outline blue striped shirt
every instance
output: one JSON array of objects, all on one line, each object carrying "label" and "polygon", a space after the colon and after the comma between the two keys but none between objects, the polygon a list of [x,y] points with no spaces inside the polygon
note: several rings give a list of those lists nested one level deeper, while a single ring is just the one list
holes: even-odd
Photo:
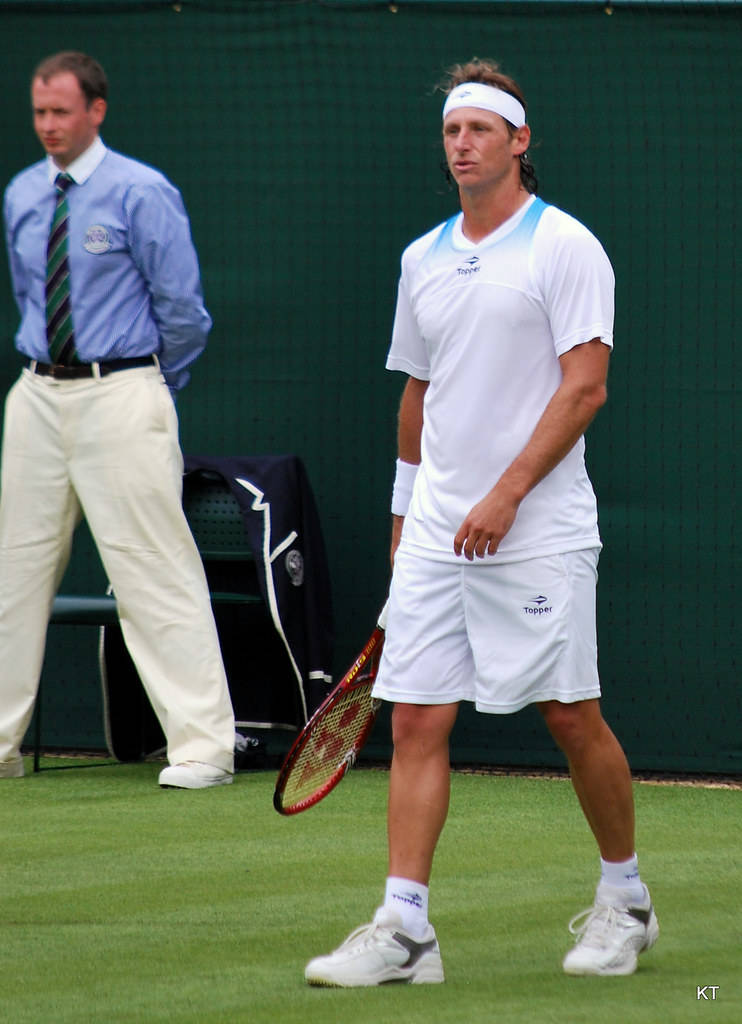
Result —
[{"label": "blue striped shirt", "polygon": [[[181,194],[159,171],[106,148],[98,137],[91,147],[65,169],[75,182],[68,188],[70,291],[77,354],[82,363],[157,354],[167,383],[173,391],[183,387],[189,380],[188,368],[203,350],[212,321],[203,304],[198,263]],[[19,351],[30,358],[48,363],[45,315],[46,244],[55,204],[54,179],[58,170],[49,157],[20,172],[7,187],[4,203],[5,226],[13,290],[22,317],[15,341]]]}]

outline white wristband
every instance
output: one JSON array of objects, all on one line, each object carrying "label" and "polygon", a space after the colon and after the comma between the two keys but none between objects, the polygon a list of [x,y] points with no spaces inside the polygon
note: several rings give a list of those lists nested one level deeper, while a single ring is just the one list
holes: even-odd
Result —
[{"label": "white wristband", "polygon": [[408,510],[418,469],[418,465],[405,462],[400,459],[396,459],[396,473],[393,488],[391,510],[393,515],[405,516]]}]

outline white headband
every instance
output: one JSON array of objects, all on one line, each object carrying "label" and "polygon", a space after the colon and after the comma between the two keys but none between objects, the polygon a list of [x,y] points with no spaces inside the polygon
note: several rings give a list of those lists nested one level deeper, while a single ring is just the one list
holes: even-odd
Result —
[{"label": "white headband", "polygon": [[463,107],[471,107],[488,110],[501,116],[517,128],[522,127],[526,122],[526,117],[523,105],[513,96],[508,93],[489,85],[477,82],[458,85],[449,93],[443,108],[443,120],[453,110]]}]

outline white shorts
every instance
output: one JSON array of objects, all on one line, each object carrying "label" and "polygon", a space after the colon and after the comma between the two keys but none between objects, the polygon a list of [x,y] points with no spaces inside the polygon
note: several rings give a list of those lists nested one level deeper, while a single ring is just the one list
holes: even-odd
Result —
[{"label": "white shorts", "polygon": [[536,702],[555,700],[566,703],[599,697],[595,612],[598,548],[510,563],[483,566],[462,561],[462,565],[423,559],[400,547],[395,558],[386,635],[374,696],[391,702],[417,704],[445,704],[471,700],[484,713],[511,713]]}]

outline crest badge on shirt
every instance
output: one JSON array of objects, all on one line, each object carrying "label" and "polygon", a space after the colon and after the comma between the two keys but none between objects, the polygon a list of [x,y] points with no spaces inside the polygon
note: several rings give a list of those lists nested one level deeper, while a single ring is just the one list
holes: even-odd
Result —
[{"label": "crest badge on shirt", "polygon": [[110,234],[107,228],[100,224],[90,225],[86,232],[83,246],[86,251],[92,254],[97,255],[105,253],[112,249],[112,242]]}]

